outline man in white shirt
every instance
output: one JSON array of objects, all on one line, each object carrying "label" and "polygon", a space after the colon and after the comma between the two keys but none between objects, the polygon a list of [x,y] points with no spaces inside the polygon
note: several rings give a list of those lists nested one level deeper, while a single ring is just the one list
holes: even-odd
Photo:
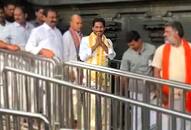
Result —
[{"label": "man in white shirt", "polygon": [[[8,24],[11,24],[5,20],[5,16],[4,12],[3,7],[0,7],[0,31],[1,29],[0,33],[0,37],[2,35],[5,28]],[[12,51],[16,51],[20,49],[19,48],[18,46],[6,43],[4,41],[0,40],[0,48],[5,49]]]},{"label": "man in white shirt", "polygon": [[5,20],[5,14],[3,9],[4,8],[0,6],[0,31],[1,29],[0,34],[1,35],[2,35],[1,32],[2,33],[5,27],[5,26],[9,24],[9,22]]},{"label": "man in white shirt", "polygon": [[[96,18],[93,20],[92,27],[92,31],[93,31],[89,36],[85,37],[82,38],[80,46],[79,55],[81,60],[91,64],[99,65],[103,66],[107,66],[108,65],[107,62],[108,59],[112,59],[114,58],[116,54],[113,49],[113,45],[110,39],[107,39],[104,34],[105,28],[105,20],[102,18]],[[105,56],[104,55],[104,59],[101,58],[102,62],[98,61],[99,57],[101,57],[102,53],[101,55],[102,51]]]},{"label": "man in white shirt", "polygon": [[[71,16],[70,23],[70,28],[64,33],[63,38],[64,52],[63,50],[64,56],[64,61],[68,61],[73,60],[75,61],[80,60],[78,55],[80,44],[80,43],[82,36],[81,30],[82,26],[82,20],[81,16],[75,14]],[[70,68],[72,69],[69,69],[70,76],[69,77],[70,81],[73,81],[73,83],[76,83],[78,78],[77,77],[78,74],[76,73],[82,72],[75,68]],[[77,91],[75,90],[73,90],[73,99],[74,109],[73,111],[75,120],[77,120],[77,100],[78,102]],[[80,75],[80,85],[82,81],[82,73]],[[76,126],[76,122],[74,125],[74,129]]]},{"label": "man in white shirt", "polygon": [[70,25],[70,26],[69,30],[65,32],[63,36],[64,48],[64,61],[75,60],[75,61],[79,59],[78,56],[79,49],[80,43],[82,36],[81,30],[82,26],[82,20],[80,16],[75,14],[71,16]]},{"label": "man in white shirt", "polygon": [[15,9],[14,14],[15,22],[10,24],[6,26],[2,33],[2,35],[0,35],[0,40],[2,40],[6,42],[11,44],[15,44],[19,46],[22,50],[24,48],[26,43],[28,39],[32,29],[34,28],[32,24],[31,24],[26,21],[27,15],[27,13],[24,7],[18,6]]},{"label": "man in white shirt", "polygon": [[57,12],[51,9],[48,9],[44,11],[45,19],[45,23],[38,27],[34,29],[33,29],[28,41],[25,49],[30,52],[36,55],[38,55],[37,54],[47,58],[53,58],[54,56],[58,58],[63,61],[63,44],[62,35],[60,31],[56,28],[57,18]]}]

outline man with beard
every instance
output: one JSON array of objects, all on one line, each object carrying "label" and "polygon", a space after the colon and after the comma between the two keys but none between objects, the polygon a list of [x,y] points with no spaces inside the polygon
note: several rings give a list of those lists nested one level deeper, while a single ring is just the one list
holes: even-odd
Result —
[{"label": "man with beard", "polygon": [[[160,78],[182,82],[187,84],[191,84],[191,45],[188,41],[183,38],[184,34],[184,31],[181,23],[176,21],[172,22],[170,22],[166,24],[165,25],[164,32],[165,44],[161,45],[156,51],[152,64],[154,68],[154,76]],[[185,95],[184,94],[182,89],[178,89],[174,88],[173,98],[174,100],[174,109],[179,111],[183,111],[184,107],[186,112],[191,112],[191,92],[187,91]],[[169,86],[163,84],[162,88],[163,98],[162,102],[163,106],[169,108],[169,104],[171,103],[169,99]],[[170,117],[167,115],[163,114],[162,117],[162,130],[169,130],[172,124],[170,122],[169,124]],[[175,120],[177,121],[176,126],[177,130],[180,130],[182,126],[183,127],[184,123],[181,123],[180,117]],[[186,121],[186,126],[185,130],[191,129],[189,123],[191,122]],[[185,101],[182,100],[185,99]]]},{"label": "man with beard", "polygon": [[30,52],[36,55],[38,55],[37,54],[47,58],[51,58],[56,57],[63,61],[63,44],[62,35],[60,31],[56,28],[57,20],[57,13],[55,10],[51,9],[46,9],[44,12],[44,17],[45,23],[38,27],[34,29],[33,29],[28,41],[25,49]]},{"label": "man with beard", "polygon": [[14,22],[14,11],[16,6],[15,3],[11,2],[8,2],[4,4],[4,8],[5,16],[6,20],[11,23]]},{"label": "man with beard", "polygon": [[27,13],[25,8],[22,6],[17,6],[14,11],[14,16],[15,22],[12,23],[6,26],[2,32],[0,36],[0,40],[1,40],[8,43],[13,44],[18,46],[22,49],[24,48],[28,39],[32,29],[34,28],[33,25],[26,21],[27,17]]}]

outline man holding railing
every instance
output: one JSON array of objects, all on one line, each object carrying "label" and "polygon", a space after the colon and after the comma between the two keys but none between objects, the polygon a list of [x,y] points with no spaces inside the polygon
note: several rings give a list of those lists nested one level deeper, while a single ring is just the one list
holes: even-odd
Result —
[{"label": "man holding railing", "polygon": [[45,9],[44,13],[44,17],[45,23],[32,30],[31,34],[28,40],[26,47],[25,46],[26,51],[28,51],[36,55],[38,55],[37,54],[47,58],[51,58],[55,57],[61,59],[59,60],[63,61],[63,42],[61,32],[56,28],[57,20],[57,13],[55,10],[51,9]]},{"label": "man holding railing", "polygon": [[[89,36],[85,37],[83,37],[81,42],[80,45],[79,55],[81,60],[87,63],[97,65],[103,66],[107,66],[108,64],[108,58],[112,60],[115,56],[116,55],[113,49],[113,46],[111,40],[106,38],[105,34],[104,36],[105,26],[105,20],[102,18],[95,18],[92,23],[92,31],[93,31]],[[92,71],[91,71],[88,76],[91,77],[91,84],[90,86],[94,88],[96,87],[96,85],[102,88],[103,87],[104,87],[103,83],[106,83],[103,81],[107,79],[104,79],[105,76],[101,73],[96,74],[96,72]],[[91,106],[90,110],[91,122],[90,120],[91,126],[91,130],[93,130],[97,128],[95,125],[96,119],[96,111],[97,113],[95,101],[96,99],[95,95],[91,94]],[[103,121],[105,117],[102,114],[102,119]],[[84,76],[84,79],[89,78],[84,75]],[[108,125],[103,123],[102,121],[102,125]],[[102,106],[101,108],[97,108],[99,109],[103,108]],[[100,111],[102,110],[97,110]]]},{"label": "man holding railing", "polygon": [[26,21],[28,13],[27,15],[27,13],[26,9],[22,6],[17,6],[14,11],[14,16],[15,22],[12,23],[6,26],[0,36],[0,40],[1,40],[7,43],[13,44],[20,47],[22,49],[24,49],[25,46],[30,34],[32,29],[34,28],[33,25]]},{"label": "man holding railing", "polygon": [[[154,66],[154,76],[160,78],[182,82],[187,84],[191,84],[191,45],[188,41],[183,38],[184,34],[184,31],[181,23],[176,21],[172,22],[169,22],[165,24],[164,32],[165,44],[161,45],[156,51],[153,61],[152,65]],[[182,111],[191,112],[191,92],[187,91],[185,95],[183,95],[183,89],[174,89],[173,97],[174,101],[174,109],[177,110]],[[164,85],[163,84],[162,91],[163,95],[162,102],[163,106],[169,109],[171,102],[169,99],[170,96],[169,89],[170,86]],[[168,123],[170,119],[170,117],[166,115],[163,114],[162,123],[162,130],[169,130],[171,126],[169,125],[172,123]],[[183,127],[184,123],[181,123],[180,119],[175,119],[177,120],[177,130],[180,130],[182,126]],[[186,121],[186,130],[191,129],[190,124],[188,126],[188,121]],[[185,99],[185,101],[183,101],[183,96]]]},{"label": "man holding railing", "polygon": [[[7,20],[6,22],[5,15],[2,5],[1,7],[0,5],[0,28],[1,32],[0,30],[0,36],[3,35],[4,30],[7,25],[10,24]],[[4,41],[0,40],[0,48],[9,50],[14,51],[19,50],[19,47],[16,45],[9,44]]]},{"label": "man holding railing", "polygon": [[[136,31],[128,31],[126,35],[126,40],[128,44],[129,48],[125,52],[123,55],[120,68],[121,70],[135,73],[152,76],[153,73],[151,65],[151,61],[153,57],[155,51],[155,47],[152,45],[143,41],[141,38],[140,34]],[[150,89],[148,88],[152,86],[147,86],[147,88],[144,88],[143,83],[143,81],[124,77],[121,78],[122,82],[121,86],[125,86],[124,91],[126,91],[130,92],[130,99],[131,98],[139,101],[143,101],[143,96],[147,93],[144,93],[143,89]],[[142,116],[141,109],[140,107],[132,106],[132,115],[133,120],[131,128],[132,128],[132,130],[141,130],[143,126],[142,123],[141,119],[143,119]],[[127,93],[128,92],[125,92],[127,95],[124,96],[129,96]],[[149,123],[152,124],[154,123]]]}]

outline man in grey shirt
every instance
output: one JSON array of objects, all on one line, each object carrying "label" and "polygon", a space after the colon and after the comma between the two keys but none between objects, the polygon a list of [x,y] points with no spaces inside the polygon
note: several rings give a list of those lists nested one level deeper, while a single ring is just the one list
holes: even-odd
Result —
[{"label": "man in grey shirt", "polygon": [[[151,77],[152,73],[151,61],[152,59],[155,51],[155,47],[153,45],[146,43],[143,42],[138,32],[136,31],[131,31],[127,33],[127,42],[129,47],[125,52],[123,55],[120,68],[121,70],[146,75],[150,75]],[[130,88],[133,87],[130,83],[129,86]],[[141,90],[140,91],[137,92],[141,92]],[[140,89],[142,88],[138,88]]]},{"label": "man in grey shirt", "polygon": [[[155,51],[155,47],[153,45],[146,43],[144,43],[139,34],[137,31],[131,31],[127,33],[126,38],[129,47],[127,50],[123,55],[120,68],[121,70],[146,75],[152,75],[152,72],[151,61]],[[124,87],[128,86],[125,91],[129,91],[130,93],[130,98],[132,98],[138,100],[143,100],[143,89],[144,91],[143,81],[137,80],[136,79],[122,78],[122,85],[126,86]],[[132,130],[136,129],[136,126],[138,129],[136,130],[140,130],[142,129],[141,118],[141,108],[136,109],[136,107],[133,107],[133,120]],[[137,115],[137,120],[134,119]]]}]

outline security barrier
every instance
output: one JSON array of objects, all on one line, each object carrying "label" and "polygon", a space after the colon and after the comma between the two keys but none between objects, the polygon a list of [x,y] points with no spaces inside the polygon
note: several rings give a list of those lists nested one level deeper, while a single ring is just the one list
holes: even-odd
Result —
[{"label": "security barrier", "polygon": [[[0,107],[3,108],[26,111],[31,112],[42,113],[45,115],[52,115],[52,120],[54,120],[54,123],[57,122],[56,115],[57,111],[53,111],[53,108],[49,108],[52,110],[50,114],[47,111],[47,103],[46,96],[48,95],[44,94],[48,92],[54,93],[58,93],[58,90],[53,87],[47,89],[45,83],[40,81],[41,82],[36,83],[35,81],[26,82],[26,78],[22,76],[16,76],[12,74],[6,75],[9,80],[7,83],[3,81],[3,76],[2,71],[4,67],[4,66],[8,66],[16,68],[22,70],[24,70],[38,74],[50,77],[54,77],[58,72],[56,65],[57,66],[59,62],[58,60],[49,59],[38,56],[33,55],[27,52],[23,51],[14,52],[1,49],[0,50],[0,79],[1,83],[0,90]],[[59,95],[55,95],[54,99],[53,96],[49,96],[49,100],[51,100],[51,102],[56,102],[58,98]],[[6,87],[2,84],[6,83]],[[49,104],[50,107],[54,107],[52,106]],[[54,126],[54,124],[51,125]]]},{"label": "security barrier", "polygon": [[[78,85],[64,81],[39,75],[29,72],[16,69],[8,67],[6,67],[5,70],[5,76],[9,73],[13,73],[15,75],[25,76],[27,78],[31,78],[34,80],[40,80],[46,82],[47,85],[52,84],[56,84],[58,88],[63,88],[74,89],[83,95],[91,94],[95,96],[96,99],[102,98],[103,100],[97,100],[96,100],[99,110],[100,111],[104,110],[102,108],[101,102],[104,100],[110,100],[111,107],[112,109],[117,108],[121,105],[118,104],[123,104],[124,106],[124,112],[122,116],[120,114],[120,109],[117,111],[113,111],[111,114],[111,120],[109,121],[114,121],[110,124],[107,124],[104,128],[102,123],[101,125],[102,118],[99,117],[101,113],[96,113],[95,122],[96,120],[96,129],[100,128],[101,129],[122,129],[126,130],[130,129],[131,130],[134,123],[138,124],[144,121],[143,127],[141,127],[141,129],[148,127],[150,127],[150,120],[146,120],[146,118],[149,118],[150,114],[151,110],[152,111],[157,113],[159,117],[157,118],[156,129],[157,129],[161,130],[163,126],[163,122],[160,117],[161,116],[167,115],[169,118],[170,123],[168,128],[166,129],[178,129],[180,128],[176,128],[180,123],[181,129],[187,130],[185,129],[191,129],[189,128],[188,128],[191,120],[191,115],[183,111],[178,111],[173,108],[165,108],[155,104],[148,103],[130,98],[123,97],[108,93],[98,90]],[[189,85],[178,83],[171,81],[167,81],[158,79],[158,81],[157,82],[156,78],[147,77],[147,81],[150,81],[164,84],[164,83],[172,86],[173,85],[178,88],[189,90],[191,89]],[[88,116],[89,110],[87,109],[83,109],[81,113],[82,122],[83,126],[79,127],[79,126],[76,128],[83,129],[93,129],[89,126],[91,126],[91,120],[90,123],[85,119],[82,117]],[[141,122],[134,120],[132,120],[136,122],[130,122],[132,121],[127,119],[132,117],[132,113],[134,113],[134,106],[137,110],[137,107],[142,109],[142,118]],[[83,101],[81,105],[84,107],[88,107],[88,102],[81,100]],[[127,73],[123,75],[125,75],[131,77],[131,78],[136,75],[133,74]],[[116,75],[118,75],[117,69],[116,71],[110,71],[111,75],[113,73]],[[140,79],[144,77],[144,76],[138,75],[140,76],[136,76],[137,79]],[[109,69],[105,69],[104,71],[108,73],[109,73]],[[181,122],[177,121],[177,124],[176,121],[177,117]],[[75,66],[75,63],[71,65]],[[154,117],[152,115],[152,121]],[[117,122],[114,125],[113,122]],[[159,123],[160,127],[157,127]],[[114,112],[118,113],[117,114],[113,113]],[[89,68],[94,69],[90,67],[89,65]],[[121,126],[118,124],[121,123]],[[80,66],[78,63],[78,67]],[[123,116],[123,119],[119,120],[122,118]],[[138,129],[136,125],[136,129]],[[121,116],[119,119],[119,117],[118,116]],[[81,125],[81,122],[77,122],[80,123]]]},{"label": "security barrier", "polygon": [[26,112],[16,111],[17,110],[4,109],[0,108],[0,126],[1,130],[50,130],[49,121],[43,115],[35,113]]},{"label": "security barrier", "polygon": [[[0,65],[1,71],[6,66],[7,70],[1,74],[0,78],[2,82],[0,91],[1,101],[0,107],[5,108],[45,114],[50,121],[51,130],[59,130],[59,128],[74,128],[92,130],[124,130],[147,130],[151,129],[155,130],[187,130],[191,129],[190,116],[185,106],[185,96],[187,91],[191,90],[191,85],[189,85],[177,82],[164,80],[142,75],[94,65],[87,64],[82,62],[76,62],[72,61],[64,63],[60,63],[55,60],[42,58],[25,52],[11,52],[4,50],[0,50]],[[169,96],[167,99],[161,90],[164,84],[169,86]],[[164,103],[165,97],[168,102],[167,106]],[[78,89],[73,89],[75,85]],[[12,69],[8,67],[13,67]]]},{"label": "security barrier", "polygon": [[[95,89],[104,92],[132,99],[132,100],[154,105],[163,108],[188,114],[185,107],[185,97],[187,91],[191,90],[191,85],[181,83],[173,81],[169,81],[148,76],[141,75],[109,68],[94,65],[90,65],[82,62],[65,62],[64,67],[68,68],[67,70],[76,70],[76,79],[78,84],[88,88]],[[87,118],[86,123],[88,120],[91,125],[91,117],[93,113],[96,117],[94,121],[96,124],[95,129],[114,129],[147,130],[151,129],[166,130],[177,130],[181,129],[186,130],[191,128],[191,122],[182,119],[175,116],[170,115],[158,112],[155,109],[154,111],[136,106],[128,105],[121,102],[117,101],[104,100],[99,97],[96,97],[96,103],[94,103],[95,112],[87,112],[85,117]],[[92,104],[91,102],[95,102],[91,95],[87,96],[85,94],[81,94],[81,98],[77,97],[82,101],[78,101],[82,108],[86,104],[89,104],[89,108],[86,110],[91,110]],[[161,90],[164,84],[169,86],[169,91],[168,104],[166,107],[164,104],[164,100],[165,96]],[[83,71],[83,81],[81,84],[80,77]],[[67,71],[65,72],[65,76],[69,75],[71,72]],[[105,83],[100,84],[100,76]],[[71,82],[69,78],[65,77],[65,80]],[[92,80],[92,71],[95,77]],[[86,126],[89,130],[92,126]],[[104,111],[104,116],[100,110]],[[106,121],[107,123],[106,127],[104,127]],[[82,109],[81,107],[76,110]],[[177,91],[179,92],[177,95]]]}]

